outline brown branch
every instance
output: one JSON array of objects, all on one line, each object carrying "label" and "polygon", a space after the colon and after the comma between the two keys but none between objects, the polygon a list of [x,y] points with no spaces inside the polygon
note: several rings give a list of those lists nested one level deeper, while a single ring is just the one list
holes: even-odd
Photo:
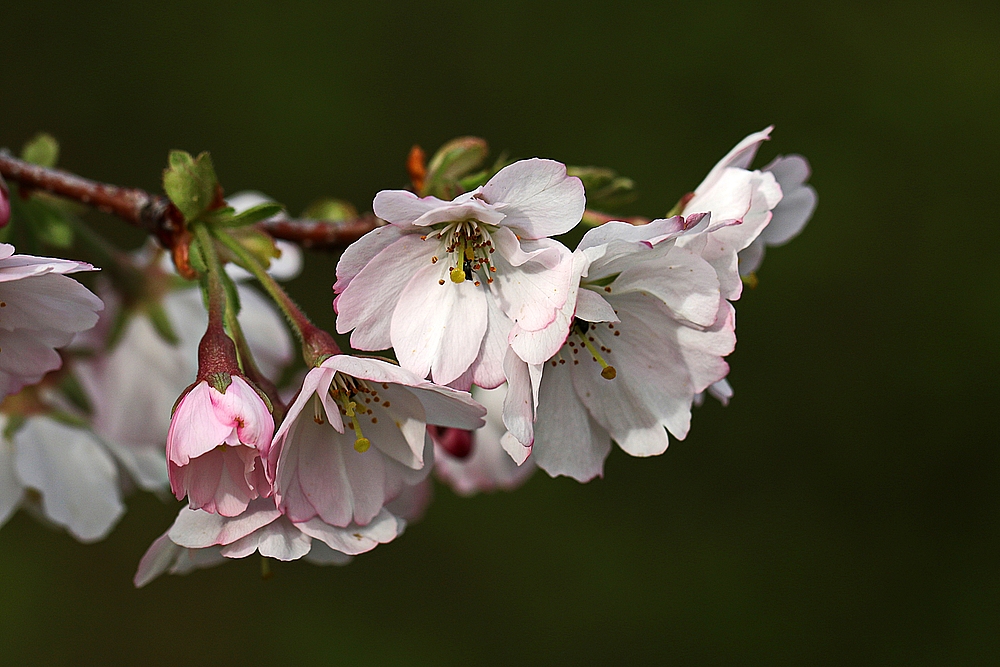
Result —
[{"label": "brown branch", "polygon": [[[62,170],[43,167],[15,158],[6,150],[0,149],[0,175],[20,185],[22,195],[27,195],[32,190],[42,190],[58,196],[92,206],[105,213],[111,214],[156,236],[165,247],[172,249],[185,230],[182,215],[165,196],[151,194],[141,189],[123,188],[86,179]],[[382,223],[372,213],[341,221],[309,220],[294,219],[280,214],[260,223],[261,227],[274,237],[314,249],[337,250],[342,249]]]}]

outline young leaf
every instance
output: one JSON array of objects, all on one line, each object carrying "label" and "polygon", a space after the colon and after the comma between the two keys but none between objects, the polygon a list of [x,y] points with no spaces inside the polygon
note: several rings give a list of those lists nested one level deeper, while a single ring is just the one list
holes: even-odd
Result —
[{"label": "young leaf", "polygon": [[56,139],[47,133],[39,133],[22,148],[22,159],[37,165],[50,168],[54,167],[57,163],[59,155],[59,145]]},{"label": "young leaf", "polygon": [[187,221],[195,220],[214,203],[218,187],[218,182],[211,158],[207,152],[203,152],[196,158],[183,151],[171,151],[168,162],[170,166],[164,172],[163,181],[164,189],[171,201],[181,212]]}]

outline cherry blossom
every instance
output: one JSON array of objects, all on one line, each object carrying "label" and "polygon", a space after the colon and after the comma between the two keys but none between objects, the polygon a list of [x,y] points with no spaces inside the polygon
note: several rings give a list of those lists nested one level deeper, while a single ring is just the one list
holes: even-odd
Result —
[{"label": "cherry blossom", "polygon": [[299,393],[278,430],[267,455],[268,473],[274,484],[279,509],[293,521],[307,521],[317,516],[332,526],[366,525],[408,486],[416,484],[426,477],[434,454],[431,442],[425,431],[427,423],[473,430],[482,425],[484,410],[465,393],[432,384],[413,373],[382,360],[336,355],[329,357],[306,375]]},{"label": "cherry blossom", "polygon": [[512,490],[522,485],[535,472],[536,466],[530,457],[519,465],[505,452],[501,439],[507,434],[502,419],[503,402],[507,392],[505,385],[494,389],[472,388],[472,396],[487,409],[485,426],[471,433],[450,428],[448,434],[469,434],[471,449],[465,457],[458,457],[440,442],[440,438],[435,438],[435,456],[434,471],[437,478],[446,483],[459,495],[466,496],[497,490]]},{"label": "cherry blossom", "polygon": [[347,564],[353,556],[369,551],[377,546],[391,541],[402,532],[406,522],[384,509],[365,526],[352,524],[345,527],[331,526],[316,518],[303,522],[293,522],[279,512],[272,498],[259,498],[250,502],[246,510],[238,516],[227,517],[188,507],[182,509],[172,527],[153,543],[140,562],[134,581],[136,587],[142,587],[163,573],[184,574],[193,570],[220,564],[228,558],[243,558],[254,553],[284,561],[304,558],[316,564]]},{"label": "cherry blossom", "polygon": [[0,415],[0,501],[0,527],[19,506],[33,507],[52,523],[65,528],[80,542],[94,542],[104,538],[124,513],[116,463],[99,439],[86,429],[64,423],[44,414],[25,417],[24,422],[16,425],[8,415]]},{"label": "cherry blossom", "polygon": [[566,300],[570,287],[571,252],[548,237],[570,231],[580,220],[586,203],[582,183],[557,162],[535,158],[517,162],[499,171],[487,184],[449,202],[433,197],[420,198],[407,191],[382,191],[374,198],[374,213],[390,225],[375,229],[346,250],[337,268],[336,294],[337,330],[342,334],[353,330],[350,343],[358,350],[378,350],[393,347],[402,367],[438,382],[466,389],[473,383],[490,389],[504,382],[502,363],[511,324],[533,332],[550,324]]},{"label": "cherry blossom", "polygon": [[268,448],[275,428],[268,407],[255,390],[241,377],[234,375],[223,392],[203,379],[181,398],[171,420],[166,443],[166,451],[171,487],[178,499],[188,496],[192,507],[230,517],[240,515],[255,497],[271,495],[271,487],[264,473],[260,454]]},{"label": "cherry blossom", "polygon": [[60,367],[63,361],[55,349],[67,345],[77,333],[91,328],[98,322],[98,313],[103,307],[101,300],[75,280],[63,274],[95,270],[90,264],[67,260],[14,254],[14,246],[0,242],[0,397],[14,393],[24,386],[37,383],[48,372]]}]

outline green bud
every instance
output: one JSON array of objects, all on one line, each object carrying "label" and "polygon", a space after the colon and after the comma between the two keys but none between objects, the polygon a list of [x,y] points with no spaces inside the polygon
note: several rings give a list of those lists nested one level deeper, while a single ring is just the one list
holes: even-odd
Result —
[{"label": "green bud", "polygon": [[613,208],[632,202],[637,198],[637,194],[634,183],[631,179],[620,176],[614,171],[610,169],[597,167],[567,167],[568,175],[580,178],[585,188],[588,206],[602,209]]},{"label": "green bud", "polygon": [[480,168],[488,153],[488,145],[485,140],[475,137],[462,137],[450,141],[438,150],[429,163],[422,194],[450,198],[460,193],[459,181]]},{"label": "green bud", "polygon": [[23,160],[43,167],[52,168],[57,164],[59,155],[59,145],[56,139],[47,133],[40,133],[23,146],[21,155]]},{"label": "green bud", "polygon": [[253,255],[264,268],[268,268],[272,259],[279,257],[281,253],[271,236],[253,227],[243,227],[232,230],[227,233],[246,250]]},{"label": "green bud", "polygon": [[311,203],[302,214],[304,218],[316,220],[339,221],[347,220],[355,218],[358,214],[356,208],[350,203],[343,200],[331,198],[324,198]]},{"label": "green bud", "polygon": [[36,199],[30,203],[30,209],[29,219],[31,223],[32,230],[39,240],[48,245],[60,248],[67,248],[73,245],[73,230],[72,225],[66,218],[66,213],[53,206]]},{"label": "green bud", "polygon": [[164,171],[163,180],[164,189],[171,201],[189,222],[196,219],[214,203],[218,189],[218,181],[210,155],[205,151],[195,159],[189,153],[174,150],[169,153],[169,167]]},{"label": "green bud", "polygon": [[214,210],[205,216],[208,222],[213,225],[231,228],[251,225],[279,214],[284,210],[282,205],[272,202],[265,202],[252,207],[238,214],[230,207]]}]

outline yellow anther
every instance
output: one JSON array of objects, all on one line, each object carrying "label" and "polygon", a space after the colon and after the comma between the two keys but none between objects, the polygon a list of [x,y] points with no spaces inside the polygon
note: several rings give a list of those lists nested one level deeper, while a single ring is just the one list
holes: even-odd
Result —
[{"label": "yellow anther", "polygon": [[616,369],[612,366],[608,365],[603,368],[601,374],[605,379],[614,379],[616,376]]},{"label": "yellow anther", "polygon": [[592,356],[602,367],[601,376],[606,379],[610,380],[615,378],[617,374],[616,369],[611,365],[606,363],[604,359],[585,334],[577,332],[580,339]]},{"label": "yellow anther", "polygon": [[457,283],[461,283],[465,281],[465,272],[460,266],[450,271],[450,278],[452,282]]}]

